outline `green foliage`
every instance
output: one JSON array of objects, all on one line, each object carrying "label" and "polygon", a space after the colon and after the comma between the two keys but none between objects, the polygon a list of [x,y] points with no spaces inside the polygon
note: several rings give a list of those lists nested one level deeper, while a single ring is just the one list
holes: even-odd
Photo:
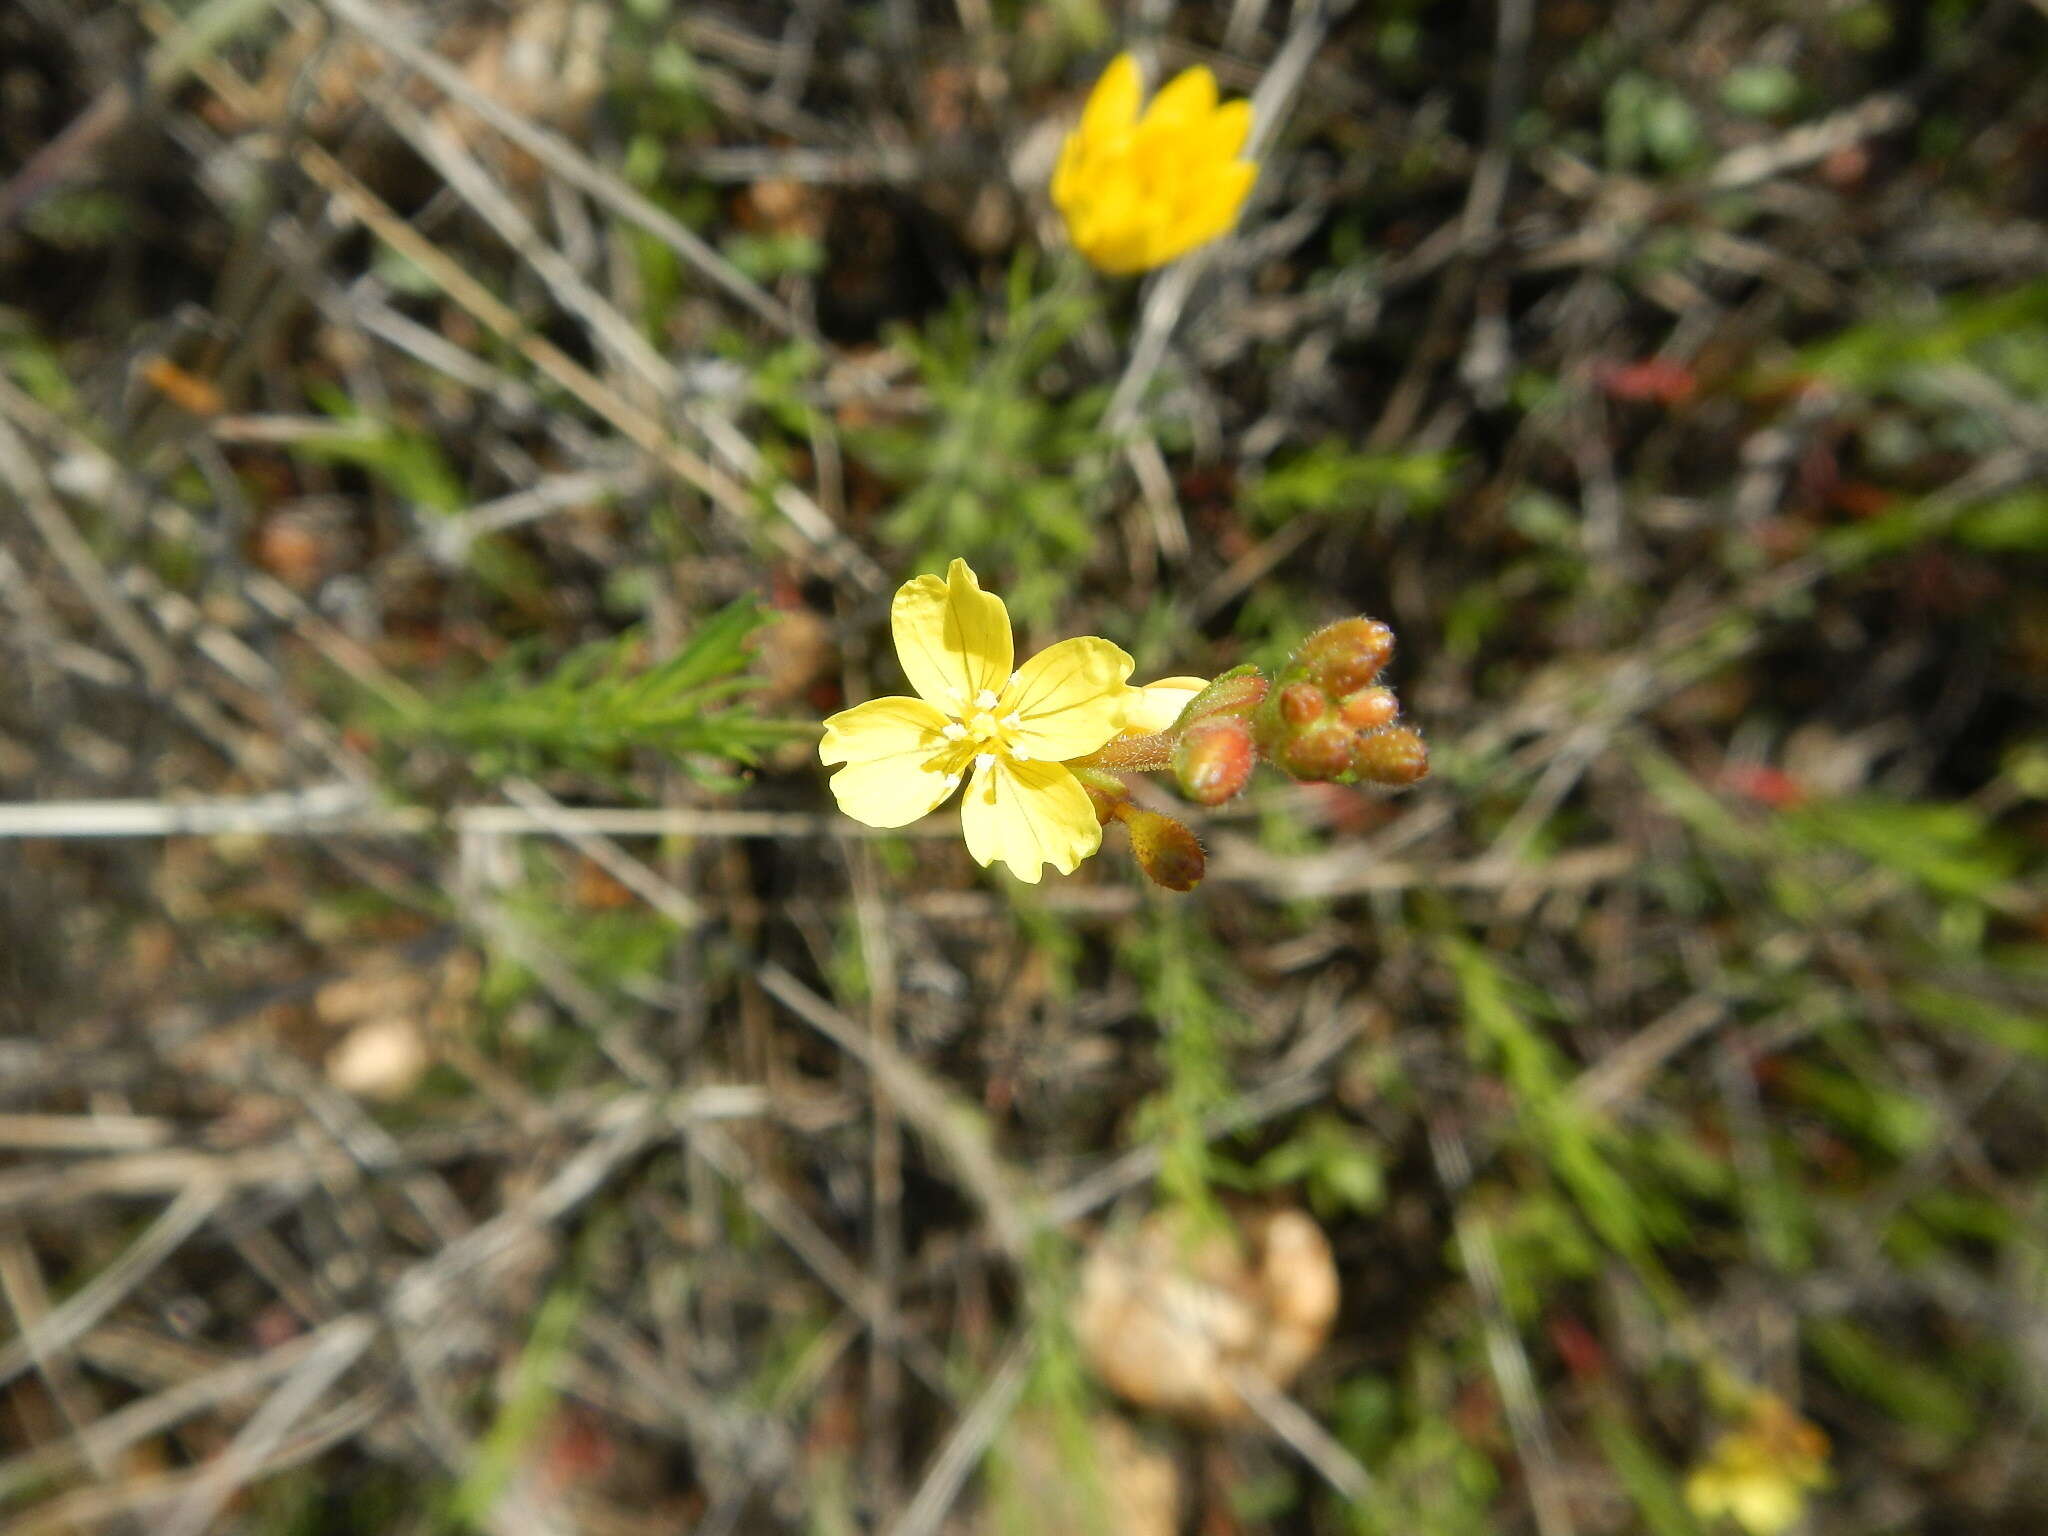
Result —
[{"label": "green foliage", "polygon": [[1698,159],[1704,147],[1697,115],[1684,97],[1668,84],[1631,71],[1616,78],[1608,88],[1605,104],[1604,129],[1606,160],[1612,170],[1627,171],[1648,163],[1663,169],[1681,169]]},{"label": "green foliage", "polygon": [[39,239],[68,252],[92,251],[112,244],[132,227],[135,218],[127,201],[119,193],[91,188],[72,188],[58,192],[31,206],[25,221],[29,230]]},{"label": "green foliage", "polygon": [[1440,508],[1455,487],[1459,456],[1446,452],[1368,452],[1354,450],[1335,440],[1315,445],[1279,465],[1270,467],[1247,483],[1241,496],[1245,508],[1262,526],[1276,526],[1296,516],[1311,513],[1346,513],[1388,496],[1405,511],[1428,513]]},{"label": "green foliage", "polygon": [[629,751],[650,750],[669,754],[708,786],[725,783],[695,759],[752,764],[760,752],[808,728],[759,716],[743,700],[760,683],[748,674],[747,639],[768,617],[752,599],[740,599],[710,618],[679,652],[645,667],[638,663],[644,644],[637,632],[579,647],[541,677],[526,677],[523,653],[516,653],[467,686],[394,717],[395,733],[446,742],[468,752],[486,778],[562,766],[598,772],[615,769]]},{"label": "green foliage", "polygon": [[1731,69],[1720,85],[1721,103],[1730,111],[1753,117],[1774,118],[1789,112],[1797,103],[1800,95],[1800,85],[1796,73],[1781,65],[1751,64]]},{"label": "green foliage", "polygon": [[2048,1061],[2048,1020],[2037,1013],[2025,1013],[1972,996],[1932,986],[1916,985],[1903,989],[1899,999],[1916,1014],[1938,1026],[1972,1034],[2004,1050]]},{"label": "green foliage", "polygon": [[1347,1508],[1348,1529],[1358,1536],[1496,1536],[1500,1524],[1492,1508],[1500,1480],[1490,1454],[1461,1435],[1457,1426],[1457,1396],[1469,1376],[1438,1347],[1422,1340],[1407,1354],[1407,1380],[1399,1384],[1374,1374],[1354,1377],[1339,1390],[1335,1426],[1341,1441],[1372,1469],[1377,1483],[1372,1498]]},{"label": "green foliage", "polygon": [[486,1531],[498,1528],[494,1511],[521,1467],[532,1458],[535,1442],[552,1417],[559,1395],[554,1379],[572,1347],[577,1322],[584,1308],[583,1281],[574,1276],[558,1284],[542,1302],[495,1417],[480,1440],[463,1478],[450,1495],[444,1514],[445,1529]]},{"label": "green foliage", "polygon": [[1996,838],[1984,815],[1968,806],[1954,803],[1906,802],[1868,795],[1811,802],[1785,810],[1780,822],[1789,835],[1811,846],[1840,846],[1925,888],[1932,896],[1980,902],[1987,900],[2016,867],[2015,853]]},{"label": "green foliage", "polygon": [[1650,1536],[1698,1536],[1699,1527],[1686,1506],[1678,1483],[1657,1451],[1640,1435],[1626,1414],[1612,1401],[1603,1401],[1592,1411],[1591,1424],[1603,1456],[1635,1506]]},{"label": "green foliage", "polygon": [[850,434],[852,452],[901,490],[880,531],[919,568],[940,568],[953,556],[968,558],[985,576],[999,572],[1011,610],[1029,622],[1054,613],[1075,570],[1096,548],[1098,509],[1113,463],[1099,424],[1107,393],[1098,388],[1062,396],[1050,375],[1057,355],[1094,314],[1089,290],[1060,285],[1033,297],[1028,264],[1020,263],[1008,287],[1007,317],[990,338],[972,296],[964,295],[921,333],[900,329],[892,339],[911,357],[931,408],[927,420],[863,427]]},{"label": "green foliage", "polygon": [[822,270],[825,263],[825,250],[822,242],[815,237],[800,233],[737,234],[726,243],[725,254],[741,272],[758,281],[769,282],[790,275],[813,275]]},{"label": "green foliage", "polygon": [[1961,1444],[1971,1436],[1978,1419],[1968,1397],[1949,1376],[1898,1353],[1846,1318],[1809,1319],[1805,1327],[1805,1342],[1835,1379],[1903,1424],[1923,1433],[1946,1448]]},{"label": "green foliage", "polygon": [[1445,934],[1439,947],[1455,978],[1464,1014],[1468,1049],[1478,1063],[1497,1067],[1515,1098],[1522,1127],[1552,1173],[1573,1198],[1582,1221],[1661,1293],[1668,1287],[1652,1251],[1650,1207],[1620,1170],[1614,1134],[1599,1117],[1581,1108],[1567,1088],[1559,1052],[1535,1029],[1514,999],[1514,988],[1485,951],[1462,939]]},{"label": "green foliage", "polygon": [[290,448],[295,455],[316,461],[354,465],[387,484],[391,491],[409,504],[429,513],[448,515],[461,510],[469,500],[459,476],[449,464],[439,444],[428,434],[369,418],[340,389],[315,384],[308,391],[338,425],[335,431],[298,438]]},{"label": "green foliage", "polygon": [[1796,372],[1869,393],[1896,393],[1924,370],[1969,359],[1994,363],[2009,359],[2023,364],[2022,354],[2035,354],[2032,366],[2038,368],[2039,339],[2048,327],[2048,279],[1995,294],[1965,292],[1922,307],[1918,312],[1890,316],[1851,327],[1803,351],[1794,365]]},{"label": "green foliage", "polygon": [[1290,1136],[1261,1157],[1254,1169],[1257,1182],[1266,1187],[1300,1184],[1306,1189],[1312,1208],[1327,1221],[1350,1212],[1370,1214],[1385,1203],[1385,1164],[1377,1145],[1363,1131],[1333,1114],[1319,1113],[1305,1118]]},{"label": "green foliage", "polygon": [[1210,1187],[1216,1171],[1204,1127],[1205,1119],[1228,1102],[1232,1089],[1225,1044],[1237,1027],[1237,1016],[1221,996],[1222,964],[1214,947],[1197,940],[1183,907],[1157,908],[1155,918],[1125,941],[1123,960],[1139,979],[1148,1013],[1161,1028],[1160,1056],[1165,1078],[1163,1088],[1143,1105],[1135,1119],[1135,1133],[1160,1145],[1159,1185],[1166,1199],[1202,1217],[1218,1217]]}]

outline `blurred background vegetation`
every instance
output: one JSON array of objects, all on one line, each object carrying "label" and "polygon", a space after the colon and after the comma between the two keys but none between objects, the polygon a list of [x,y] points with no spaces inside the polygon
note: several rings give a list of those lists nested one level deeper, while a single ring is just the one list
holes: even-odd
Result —
[{"label": "blurred background vegetation", "polygon": [[[1142,0],[5,0],[0,30],[0,1523],[9,1533],[683,1532],[2034,1533],[2048,1527],[2048,15],[2038,0]],[[1117,640],[1146,677],[1276,661],[1315,624],[1364,611],[1396,627],[1395,677],[1436,773],[1400,797],[1270,778],[1199,820],[1212,874],[1187,898],[1146,886],[1115,834],[1076,876],[1029,889],[967,860],[949,812],[883,835],[836,816],[814,756],[820,715],[900,685],[885,623],[894,584],[959,554],[1012,603],[1021,652],[1076,632]],[[1141,284],[1080,270],[1043,198],[1058,139],[1106,58],[1131,45],[1163,76],[1197,61],[1259,104],[1267,168],[1236,236]],[[1342,1299],[1270,1382],[1203,1356],[1209,1411],[1146,1381],[1187,1366],[1087,1303],[1157,1261],[1264,1340],[1327,1261]]]}]

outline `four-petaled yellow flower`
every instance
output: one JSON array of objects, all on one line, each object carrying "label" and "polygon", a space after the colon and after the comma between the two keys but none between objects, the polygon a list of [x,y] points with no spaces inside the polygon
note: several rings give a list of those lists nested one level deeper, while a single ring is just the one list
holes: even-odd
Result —
[{"label": "four-petaled yellow flower", "polygon": [[1257,163],[1237,158],[1251,127],[1251,104],[1243,99],[1218,104],[1216,82],[1207,67],[1189,68],[1163,88],[1140,116],[1141,82],[1135,60],[1126,52],[1111,62],[1092,92],[1077,128],[1066,138],[1051,185],[1051,195],[1075,245],[1094,266],[1111,274],[1130,274],[1161,266],[1230,229],[1257,176]]},{"label": "four-petaled yellow flower", "polygon": [[1035,884],[1045,863],[1069,874],[1101,845],[1101,824],[1086,792],[1064,762],[1089,755],[1124,730],[1143,693],[1127,685],[1133,658],[1106,640],[1085,636],[1054,643],[1014,671],[1011,627],[1002,599],[983,591],[964,560],[954,559],[945,578],[923,575],[900,587],[891,608],[892,629],[899,659],[918,698],[885,696],[828,717],[819,753],[825,765],[843,764],[830,783],[842,812],[872,827],[903,826],[934,810],[969,773],[961,826],[969,852],[983,866],[1002,860],[1019,879]]}]

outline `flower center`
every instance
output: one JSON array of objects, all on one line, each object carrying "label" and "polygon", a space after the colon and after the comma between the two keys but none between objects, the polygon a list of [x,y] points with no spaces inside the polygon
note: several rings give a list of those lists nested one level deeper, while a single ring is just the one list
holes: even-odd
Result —
[{"label": "flower center", "polygon": [[998,698],[991,690],[983,689],[970,701],[964,701],[958,716],[943,727],[943,735],[955,746],[949,755],[948,770],[956,774],[962,772],[970,762],[979,763],[982,758],[1026,761],[1030,754],[1014,747],[1013,736],[1023,722],[1015,709],[997,717]]}]

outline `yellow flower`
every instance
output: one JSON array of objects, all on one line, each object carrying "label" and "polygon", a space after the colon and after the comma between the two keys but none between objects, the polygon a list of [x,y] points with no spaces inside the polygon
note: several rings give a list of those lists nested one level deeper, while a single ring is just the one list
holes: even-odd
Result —
[{"label": "yellow flower", "polygon": [[1692,1470],[1685,1484],[1686,1503],[1703,1523],[1730,1520],[1751,1536],[1778,1536],[1796,1524],[1803,1515],[1808,1493],[1828,1483],[1828,1441],[1824,1433],[1770,1393],[1758,1393],[1750,1402],[1745,1423],[1719,1436],[1706,1460]]},{"label": "yellow flower", "polygon": [[1139,691],[1127,686],[1133,659],[1107,640],[1082,636],[1049,646],[1013,672],[1013,642],[1003,600],[982,590],[965,560],[954,559],[945,578],[922,575],[899,588],[890,613],[898,657],[918,698],[885,696],[827,718],[819,755],[826,765],[843,764],[830,783],[842,812],[871,827],[902,827],[935,809],[972,769],[963,802],[962,829],[970,854],[983,866],[1002,860],[1019,879],[1036,884],[1044,863],[1068,874],[1101,844],[1101,825],[1085,790],[1064,762],[1089,755],[1122,730]]},{"label": "yellow flower", "polygon": [[1218,104],[1216,82],[1207,67],[1189,68],[1164,87],[1140,116],[1141,85],[1136,61],[1126,52],[1111,62],[1092,92],[1077,128],[1065,139],[1050,190],[1074,244],[1095,267],[1112,274],[1136,273],[1163,265],[1229,230],[1257,176],[1257,162],[1238,159],[1253,120],[1248,100]]}]

